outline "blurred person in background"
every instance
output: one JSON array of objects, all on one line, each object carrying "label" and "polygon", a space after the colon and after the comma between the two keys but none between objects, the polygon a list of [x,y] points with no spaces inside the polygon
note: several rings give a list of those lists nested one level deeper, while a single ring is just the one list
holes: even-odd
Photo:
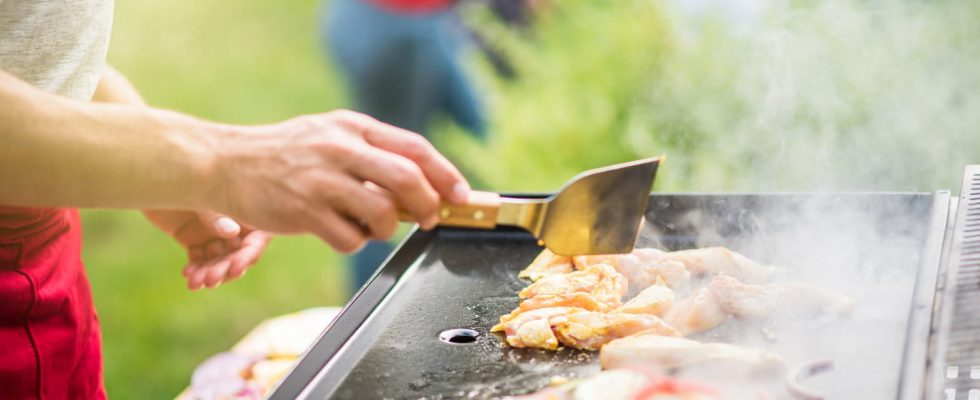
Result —
[{"label": "blurred person in background", "polygon": [[[426,135],[430,133],[435,117],[443,114],[476,138],[485,139],[486,121],[479,97],[462,64],[467,48],[474,44],[485,53],[496,72],[506,77],[513,77],[513,71],[504,57],[489,46],[487,42],[463,25],[456,10],[457,0],[329,0],[325,5],[321,25],[321,38],[327,53],[336,64],[345,80],[354,102],[354,108],[384,122]],[[392,245],[383,241],[373,241],[352,258],[353,270],[350,289],[356,290],[366,282],[393,249]],[[495,0],[487,3],[495,15],[514,26],[525,28],[530,24],[528,4],[525,0]]]},{"label": "blurred person in background", "polygon": [[470,187],[457,169],[421,136],[349,110],[303,116],[272,124],[251,127],[221,124],[147,106],[125,78],[105,64],[113,11],[112,0],[47,1],[0,0],[0,213],[0,396],[5,399],[40,398],[104,398],[100,331],[81,257],[81,237],[78,207],[143,209],[147,219],[173,237],[189,254],[183,273],[190,288],[213,287],[242,276],[264,251],[270,233],[313,233],[339,251],[350,252],[362,247],[367,239],[388,239],[398,226],[397,203],[427,230],[435,225],[440,201],[464,203]]}]

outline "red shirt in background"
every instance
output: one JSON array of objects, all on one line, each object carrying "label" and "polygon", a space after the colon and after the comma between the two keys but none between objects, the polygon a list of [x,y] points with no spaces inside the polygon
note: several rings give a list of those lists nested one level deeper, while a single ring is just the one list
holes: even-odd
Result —
[{"label": "red shirt in background", "polygon": [[385,9],[402,13],[422,13],[438,11],[449,7],[453,4],[454,0],[368,0],[371,2]]}]

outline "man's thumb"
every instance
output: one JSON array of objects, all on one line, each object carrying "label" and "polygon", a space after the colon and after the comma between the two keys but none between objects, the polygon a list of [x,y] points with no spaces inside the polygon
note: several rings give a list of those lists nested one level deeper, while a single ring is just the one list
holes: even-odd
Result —
[{"label": "man's thumb", "polygon": [[234,219],[222,214],[211,212],[199,212],[198,216],[203,226],[218,236],[226,239],[238,236],[241,231],[241,227]]}]

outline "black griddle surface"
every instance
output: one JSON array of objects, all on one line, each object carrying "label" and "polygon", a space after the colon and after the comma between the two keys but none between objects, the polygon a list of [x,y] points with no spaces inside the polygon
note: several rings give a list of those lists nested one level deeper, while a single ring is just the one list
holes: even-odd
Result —
[{"label": "black griddle surface", "polygon": [[[356,330],[341,348],[327,349],[325,342],[344,340],[326,334],[273,394],[272,399],[294,397],[304,389],[303,397],[350,399],[379,398],[488,398],[536,391],[557,376],[569,378],[591,375],[599,370],[596,353],[563,349],[557,352],[507,348],[499,334],[489,333],[489,328],[518,305],[517,291],[529,284],[516,276],[541,250],[530,235],[514,230],[479,231],[460,229],[440,229],[431,233],[415,232],[329,329],[333,331]],[[886,311],[871,309],[871,318],[860,329],[903,330],[908,322],[911,297],[933,205],[933,194],[852,194],[848,195],[653,195],[649,205],[640,245],[672,249],[724,245],[758,260],[774,264],[787,262],[800,252],[843,251],[853,252],[856,280],[870,272],[862,269],[876,268],[885,276],[913,275],[908,287],[894,288],[874,294],[889,304],[896,305],[903,315],[875,315]],[[833,338],[855,328],[827,324],[797,327],[813,333],[805,345],[826,353],[863,351],[862,347],[876,347],[867,356],[876,358],[873,370],[884,371],[867,377],[893,386],[899,375],[904,338],[877,341],[874,334],[841,347]],[[466,327],[481,333],[472,344],[448,344],[439,340],[440,331]],[[396,282],[381,304],[370,304],[371,285],[382,286]],[[720,340],[744,334],[720,328],[699,339]],[[856,222],[850,212],[874,216]],[[836,381],[825,384],[847,390],[849,384]],[[852,385],[868,385],[868,381],[856,380]],[[871,278],[868,290],[875,290],[875,280]],[[846,375],[849,366],[838,366]],[[827,340],[818,339],[822,331]]]}]

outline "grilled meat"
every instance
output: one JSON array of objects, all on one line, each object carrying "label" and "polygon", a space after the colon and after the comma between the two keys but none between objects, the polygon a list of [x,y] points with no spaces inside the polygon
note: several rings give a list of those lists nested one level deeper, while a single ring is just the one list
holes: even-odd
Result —
[{"label": "grilled meat", "polygon": [[617,313],[582,312],[580,313],[570,313],[553,317],[549,321],[558,340],[566,346],[580,349],[597,350],[609,341],[641,332],[649,332],[658,334],[675,336],[679,334],[676,330],[654,315]]},{"label": "grilled meat", "polygon": [[723,247],[710,247],[662,253],[663,259],[682,263],[690,273],[701,276],[708,276],[727,275],[749,283],[760,283],[768,281],[773,272],[773,268],[763,266],[738,253]]},{"label": "grilled meat", "polygon": [[721,275],[727,275],[748,283],[762,283],[767,281],[773,272],[773,268],[760,265],[740,254],[723,247],[706,248],[667,252],[650,248],[636,249],[631,254],[580,256],[572,257],[572,261],[576,269],[584,269],[597,264],[608,264],[615,268],[627,278],[633,291],[633,295],[657,282],[658,277],[664,281],[669,288],[676,290],[684,290],[690,286],[692,277],[706,278]]},{"label": "grilled meat", "polygon": [[849,297],[839,293],[805,284],[793,283],[781,283],[757,285],[744,283],[731,277],[722,275],[713,278],[708,287],[718,301],[719,306],[732,316],[747,318],[760,318],[779,313],[804,313],[811,312],[835,314],[847,313],[854,307],[854,301]]},{"label": "grilled meat", "polygon": [[564,307],[573,306],[595,311],[610,311],[622,305],[622,297],[626,293],[628,284],[625,278],[612,267],[604,264],[597,264],[582,270],[564,274],[549,275],[540,279],[519,292],[519,297],[523,299],[517,311],[522,312],[535,309],[550,307]]},{"label": "grilled meat", "polygon": [[547,387],[537,392],[528,395],[504,398],[515,400],[591,400],[595,399],[614,400],[706,400],[719,399],[718,390],[705,384],[629,369],[616,369],[601,372],[591,377],[553,387]]},{"label": "grilled meat", "polygon": [[504,331],[507,343],[513,347],[532,347],[553,350],[557,349],[559,343],[572,348],[595,350],[611,340],[645,331],[668,335],[678,335],[676,331],[654,315],[617,313],[610,314],[567,307],[550,307],[520,313],[493,327],[492,332]]},{"label": "grilled meat", "polygon": [[656,284],[658,279],[662,279],[668,287],[675,290],[685,288],[690,284],[691,274],[681,262],[664,259],[665,252],[656,249],[644,248],[634,250],[631,254],[613,255],[578,256],[572,258],[576,269],[585,269],[592,265],[599,264],[610,264],[626,277],[634,294],[652,285]]},{"label": "grilled meat", "polygon": [[719,365],[734,365],[742,369],[746,369],[762,371],[782,368],[782,358],[767,351],[742,347],[723,343],[704,343],[684,338],[650,334],[641,334],[610,341],[600,350],[600,364],[605,369],[629,367],[638,367],[668,370],[704,364]]},{"label": "grilled meat", "polygon": [[649,314],[661,317],[672,307],[675,298],[674,291],[667,287],[663,280],[658,278],[657,283],[646,288],[619,308],[614,311],[637,314]]},{"label": "grilled meat", "polygon": [[559,274],[564,274],[574,271],[571,257],[557,255],[546,248],[523,270],[518,275],[519,278],[528,279],[532,281],[536,281],[544,277]]},{"label": "grilled meat", "polygon": [[557,350],[558,340],[552,331],[550,320],[556,316],[586,311],[578,308],[558,307],[551,308],[543,308],[501,317],[501,323],[491,328],[491,332],[504,332],[506,336],[506,341],[510,346],[519,348],[530,347]]},{"label": "grilled meat", "polygon": [[705,331],[712,329],[724,323],[728,319],[728,314],[721,306],[716,296],[707,288],[699,288],[688,297],[674,304],[663,317],[665,321],[684,335],[688,335]]}]

